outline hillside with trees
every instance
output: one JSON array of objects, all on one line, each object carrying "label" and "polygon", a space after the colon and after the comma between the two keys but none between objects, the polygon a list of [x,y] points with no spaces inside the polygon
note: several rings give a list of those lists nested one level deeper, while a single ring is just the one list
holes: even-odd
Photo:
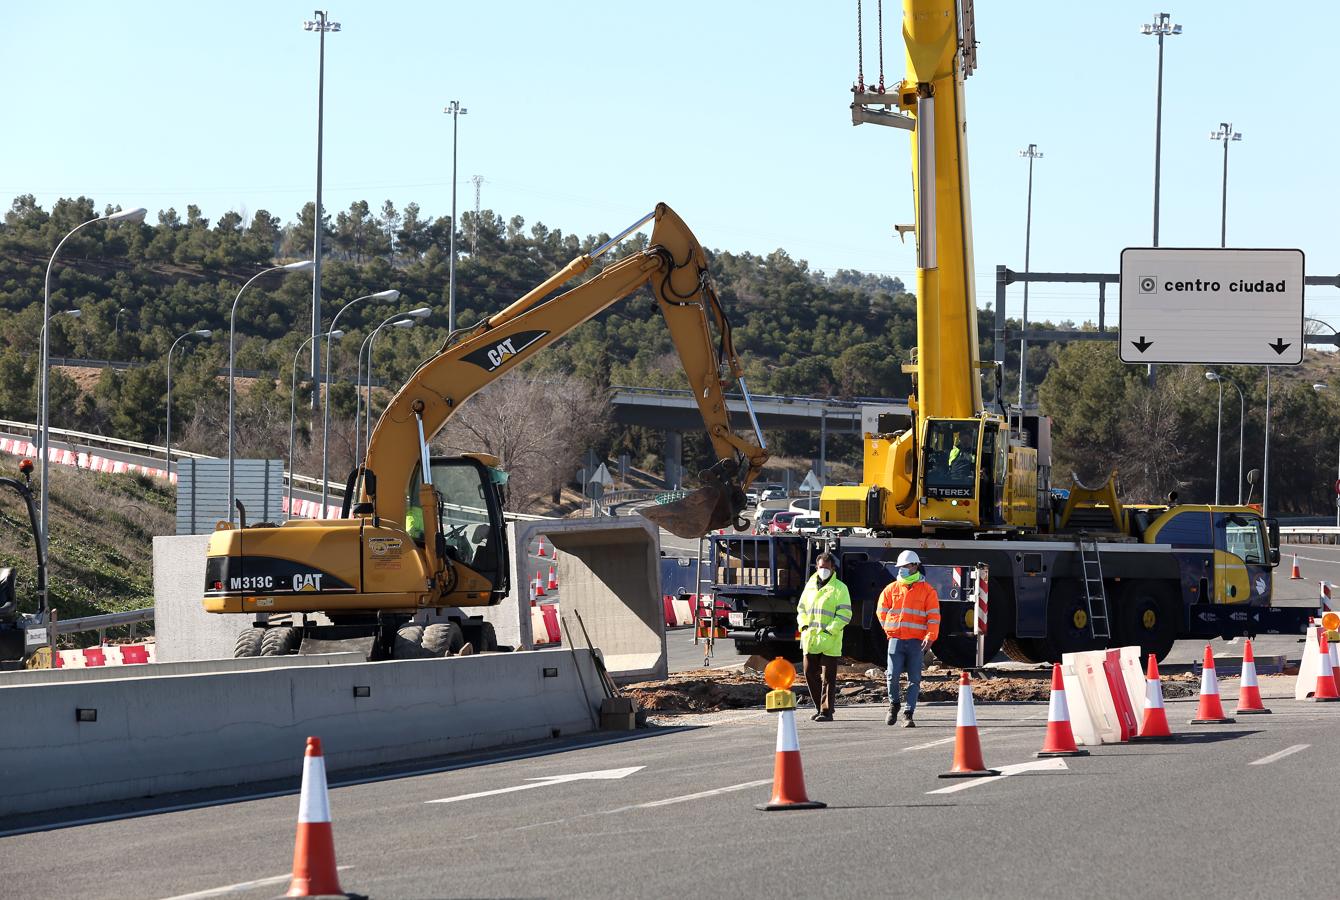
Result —
[{"label": "hillside with trees", "polygon": [[[52,276],[52,311],[80,309],[80,317],[56,315],[50,324],[52,357],[133,362],[81,382],[57,368],[51,378],[51,424],[148,442],[163,441],[167,348],[184,332],[209,328],[212,339],[182,342],[173,363],[174,446],[214,454],[226,445],[226,381],[228,312],[243,282],[270,264],[308,257],[315,227],[313,204],[307,204],[290,223],[264,209],[248,215],[230,211],[212,223],[194,206],[160,211],[143,225],[90,226],[66,242]],[[660,436],[646,429],[612,427],[607,392],[612,385],[687,386],[651,294],[643,291],[596,317],[491,390],[493,398],[468,404],[437,443],[445,449],[487,449],[517,472],[513,504],[525,508],[572,478],[587,449],[611,458],[627,452],[636,465],[659,470]],[[780,249],[766,255],[715,249],[711,254],[713,274],[754,392],[836,397],[905,396],[912,385],[901,370],[916,342],[915,300],[899,279],[850,271],[817,272]],[[1044,411],[1054,417],[1054,481],[1065,487],[1072,472],[1093,480],[1115,467],[1130,498],[1152,501],[1176,489],[1184,499],[1212,500],[1217,390],[1198,367],[1163,366],[1152,389],[1139,368],[1121,365],[1112,343],[1078,342],[1030,346],[1029,377]],[[378,382],[394,389],[445,340],[451,222],[411,205],[359,203],[324,220],[323,309],[326,320],[352,298],[396,287],[403,295],[395,304],[362,302],[339,320],[346,334],[333,355],[332,471],[346,472],[353,459],[356,351],[371,330],[395,312],[428,305],[434,314],[415,328],[382,330],[371,369]],[[250,376],[239,380],[237,448],[241,456],[286,456],[291,400],[298,411],[297,472],[320,474],[320,421],[313,444],[307,354],[299,356],[297,397],[289,396],[296,351],[310,332],[311,276],[273,274],[248,287],[238,307],[237,366]],[[90,198],[60,199],[48,212],[28,194],[15,199],[0,228],[0,418],[35,418],[43,278],[53,247],[71,228],[101,212]],[[462,213],[457,238],[457,323],[471,324],[508,304],[608,235],[579,236],[486,211]],[[1328,512],[1340,426],[1340,380],[1329,393],[1312,390],[1321,354],[1309,353],[1306,371],[1277,370],[1272,395],[1272,509],[1288,513]],[[1261,467],[1265,386],[1261,369],[1225,369],[1247,394],[1246,469]],[[1222,496],[1236,499],[1238,403],[1233,388],[1225,388]],[[803,460],[818,457],[817,434],[769,434],[775,453]],[[827,459],[860,465],[859,441],[830,436]],[[685,443],[689,471],[705,462],[706,443],[693,434]],[[1005,397],[1016,395],[1017,343],[1007,348]],[[532,426],[512,430],[496,415],[503,399]],[[979,312],[982,357],[991,358],[992,315]],[[640,251],[647,237],[640,234],[620,245],[615,256]],[[1092,327],[1063,321],[1036,325],[1064,330]],[[374,412],[390,396],[374,390]]]}]

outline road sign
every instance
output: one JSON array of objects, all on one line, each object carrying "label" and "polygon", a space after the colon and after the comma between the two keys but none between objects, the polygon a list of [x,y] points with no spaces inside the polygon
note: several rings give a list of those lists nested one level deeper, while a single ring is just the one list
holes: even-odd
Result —
[{"label": "road sign", "polygon": [[1296,365],[1302,361],[1303,339],[1304,253],[1295,249],[1230,249],[1126,248],[1121,255],[1120,296],[1120,358],[1126,363],[1170,363]]},{"label": "road sign", "polygon": [[613,480],[605,464],[601,463],[594,475],[589,483],[601,485],[603,487],[609,487],[613,485]]},{"label": "road sign", "polygon": [[822,490],[822,485],[812,470],[810,470],[798,489],[803,492],[813,492]]}]

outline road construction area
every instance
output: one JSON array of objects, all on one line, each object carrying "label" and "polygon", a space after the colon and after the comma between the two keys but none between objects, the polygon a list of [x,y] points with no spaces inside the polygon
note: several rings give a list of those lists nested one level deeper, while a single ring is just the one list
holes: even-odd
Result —
[{"label": "road construction area", "polygon": [[[754,710],[685,717],[608,742],[544,747],[400,773],[368,773],[332,781],[329,802],[340,881],[345,891],[371,897],[593,897],[865,895],[922,897],[1235,896],[1266,889],[1281,896],[1315,896],[1330,879],[1316,864],[1326,839],[1306,835],[1332,815],[1324,773],[1340,766],[1340,705],[1294,701],[1292,677],[1261,677],[1263,697],[1274,713],[1217,726],[1190,726],[1195,699],[1167,699],[1168,718],[1181,740],[1171,744],[1096,746],[1089,757],[1037,760],[1048,711],[1045,703],[978,704],[977,718],[985,761],[1004,776],[943,781],[954,747],[955,706],[934,702],[919,709],[917,729],[886,728],[880,706],[840,707],[835,722],[820,724],[799,715],[799,743],[809,797],[829,804],[823,810],[762,813],[773,779],[776,715]],[[0,844],[10,896],[38,896],[57,884],[69,896],[275,897],[288,885],[298,801],[296,779],[252,800],[225,796],[161,798],[127,819],[126,808],[85,810],[56,830],[14,835],[11,829],[54,824],[10,820]],[[1231,710],[1237,680],[1225,678],[1223,703]]]}]

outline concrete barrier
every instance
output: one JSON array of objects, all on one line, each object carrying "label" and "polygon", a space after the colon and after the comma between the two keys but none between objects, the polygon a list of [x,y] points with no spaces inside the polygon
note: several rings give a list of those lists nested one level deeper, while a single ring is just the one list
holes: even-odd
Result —
[{"label": "concrete barrier", "polygon": [[259,657],[166,663],[156,663],[150,668],[132,667],[115,667],[24,670],[0,673],[0,687],[156,677],[172,675],[197,675],[246,671],[295,666],[322,666],[366,661],[363,655],[357,651],[307,656]]},{"label": "concrete barrier", "polygon": [[[90,672],[44,673],[58,679],[34,685],[0,683],[0,782],[0,816],[299,776],[306,736],[321,736],[330,772],[408,761],[596,730],[602,691],[590,651],[518,653],[389,662],[281,665],[199,674],[90,679]],[[117,674],[154,671],[145,666]]]},{"label": "concrete barrier", "polygon": [[153,541],[154,621],[158,663],[231,658],[238,633],[251,624],[249,616],[209,614],[202,607],[205,583],[205,564],[209,534],[191,535],[154,536]]}]

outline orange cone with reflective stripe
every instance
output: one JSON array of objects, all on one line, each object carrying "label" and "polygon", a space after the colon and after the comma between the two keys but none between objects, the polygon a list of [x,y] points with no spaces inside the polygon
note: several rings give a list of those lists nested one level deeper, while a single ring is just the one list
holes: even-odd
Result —
[{"label": "orange cone with reflective stripe", "polygon": [[1047,727],[1043,748],[1035,755],[1040,758],[1090,755],[1089,751],[1077,748],[1071,727],[1060,664],[1054,664],[1053,671]]},{"label": "orange cone with reflective stripe", "polygon": [[1247,639],[1245,643],[1244,656],[1240,684],[1238,703],[1234,714],[1268,714],[1272,711],[1264,707],[1260,694],[1251,640]]},{"label": "orange cone with reflective stripe", "polygon": [[784,709],[778,713],[778,731],[775,757],[773,791],[769,803],[755,807],[767,811],[826,808],[826,803],[808,800],[798,744],[794,709]]},{"label": "orange cone with reflective stripe", "polygon": [[1291,580],[1301,580],[1302,576],[1301,575],[1297,554],[1295,553],[1292,559],[1292,569],[1290,577]]},{"label": "orange cone with reflective stripe", "polygon": [[306,748],[291,882],[286,897],[312,897],[344,894],[338,879],[331,826],[324,761],[319,737],[308,737]]},{"label": "orange cone with reflective stripe", "polygon": [[540,535],[539,540],[538,557],[544,558],[548,555],[543,535]]},{"label": "orange cone with reflective stripe", "polygon": [[556,570],[555,566],[550,566],[549,570],[547,588],[550,590],[558,590],[558,582],[556,576]]},{"label": "orange cone with reflective stripe", "polygon": [[973,777],[999,775],[998,771],[986,768],[982,756],[969,675],[965,670],[961,676],[958,701],[955,747],[953,765],[950,771],[939,776],[944,778]]},{"label": "orange cone with reflective stripe", "polygon": [[546,593],[543,580],[538,569],[533,582],[536,596],[546,596]]},{"label": "orange cone with reflective stripe", "polygon": [[1224,712],[1219,695],[1218,683],[1211,646],[1207,644],[1205,649],[1200,696],[1196,718],[1190,720],[1190,724],[1223,724],[1235,722],[1232,718],[1227,717]]},{"label": "orange cone with reflective stripe", "polygon": [[1310,699],[1323,702],[1340,700],[1340,691],[1337,691],[1337,686],[1330,660],[1330,649],[1325,629],[1318,626],[1319,654],[1320,669],[1318,673],[1316,690]]},{"label": "orange cone with reflective stripe", "polygon": [[1167,718],[1161,688],[1160,675],[1155,654],[1150,653],[1148,657],[1146,688],[1146,704],[1139,733],[1132,737],[1132,741],[1160,741],[1175,740],[1176,736],[1171,732]]}]

